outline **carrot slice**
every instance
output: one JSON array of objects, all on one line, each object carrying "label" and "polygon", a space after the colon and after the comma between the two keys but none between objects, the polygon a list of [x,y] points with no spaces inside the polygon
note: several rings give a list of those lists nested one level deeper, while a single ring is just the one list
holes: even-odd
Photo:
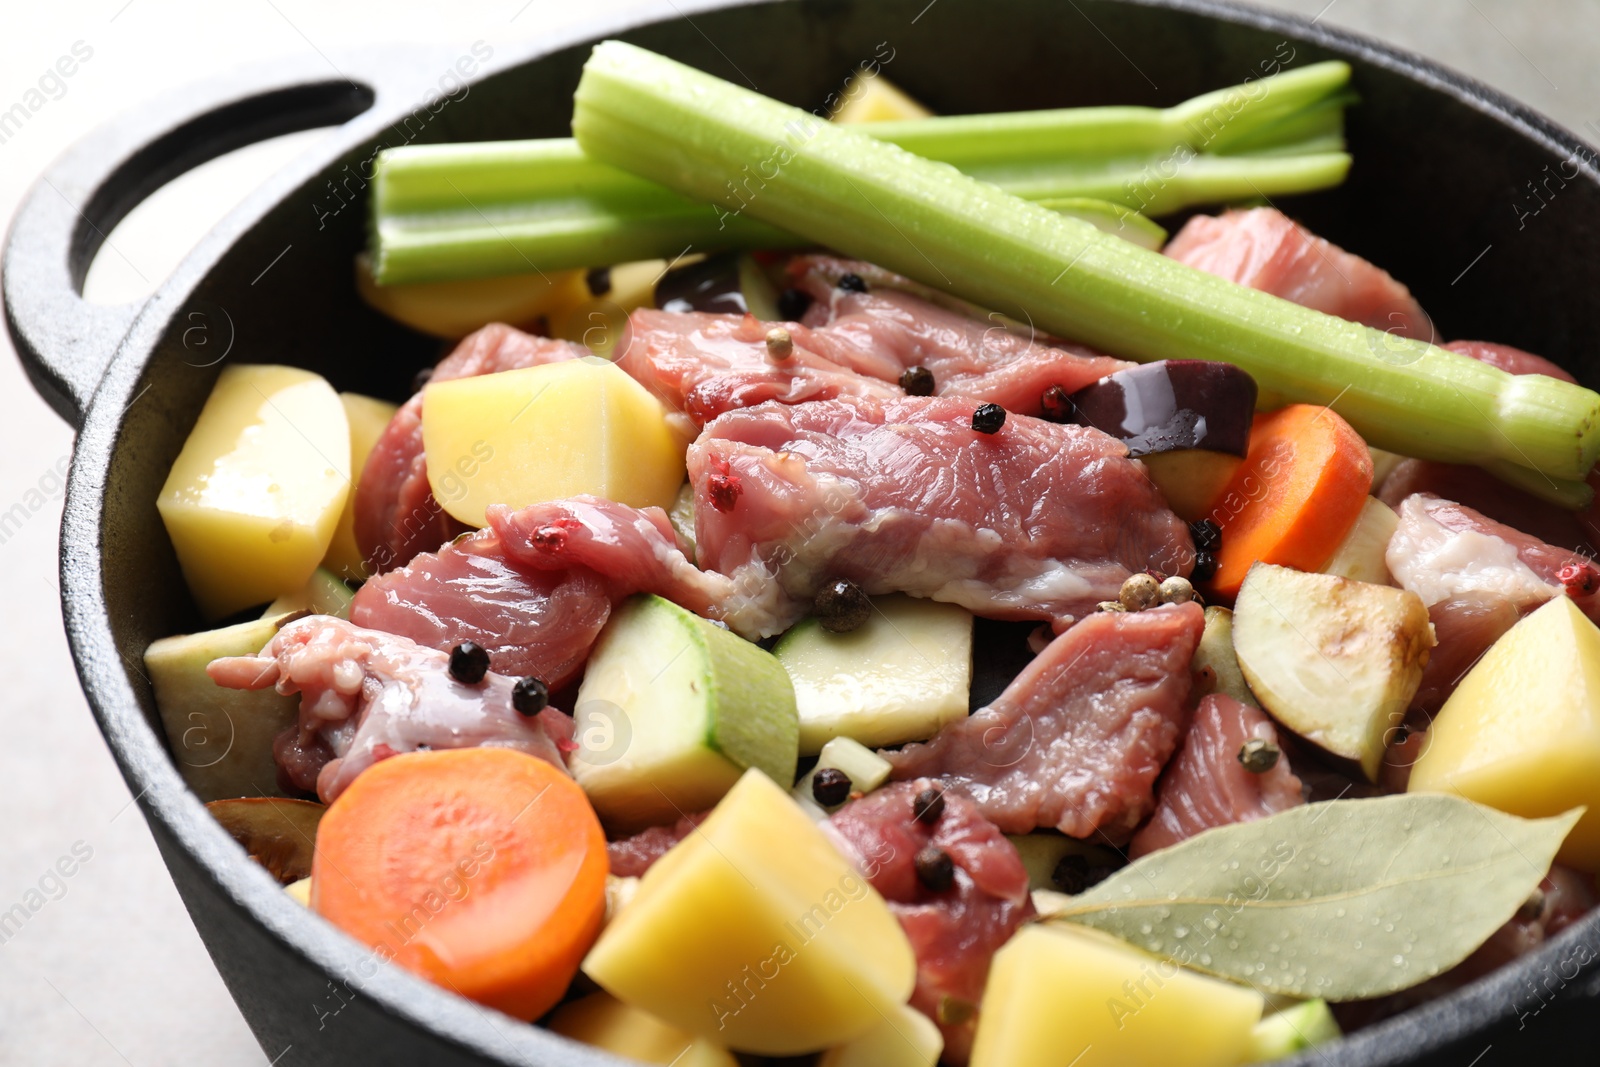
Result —
[{"label": "carrot slice", "polygon": [[312,908],[374,951],[463,996],[524,1019],[536,1019],[559,1001],[601,926],[608,861],[604,833],[583,791],[563,770],[539,759],[509,749],[487,747],[410,753],[387,758],[361,774],[330,808],[319,825],[313,858]]},{"label": "carrot slice", "polygon": [[1223,530],[1211,589],[1226,599],[1236,595],[1251,564],[1260,561],[1316,572],[1326,564],[1355,523],[1373,483],[1371,454],[1362,438],[1331,409],[1315,405],[1296,404],[1255,416],[1247,454],[1208,516]]}]

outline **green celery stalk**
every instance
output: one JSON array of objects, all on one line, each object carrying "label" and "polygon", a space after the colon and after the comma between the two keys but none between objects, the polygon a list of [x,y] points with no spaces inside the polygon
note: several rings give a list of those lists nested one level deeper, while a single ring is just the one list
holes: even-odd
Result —
[{"label": "green celery stalk", "polygon": [[[1338,319],[1195,270],[855,130],[822,123],[806,113],[632,45],[610,40],[594,48],[577,90],[573,129],[583,152],[690,196],[709,200],[1075,340],[1133,360],[1192,358],[1230,361],[1254,375],[1264,395],[1334,406],[1374,447],[1449,462],[1508,463],[1560,479],[1582,479],[1600,456],[1600,394],[1542,376],[1515,377],[1467,357]],[[730,196],[729,180],[749,173],[758,182]]]},{"label": "green celery stalk", "polygon": [[[1096,198],[1157,215],[1192,206],[1324,189],[1342,182],[1351,162],[1342,149],[1342,119],[1349,68],[1329,61],[1195,98],[1171,108],[1095,107],[874,123],[862,130],[1031,199]],[[414,146],[386,150],[378,156],[372,203],[372,265],[379,284],[430,281],[673,257],[685,248],[798,248],[805,241],[744,216],[734,216],[587,158],[572,139]]]}]

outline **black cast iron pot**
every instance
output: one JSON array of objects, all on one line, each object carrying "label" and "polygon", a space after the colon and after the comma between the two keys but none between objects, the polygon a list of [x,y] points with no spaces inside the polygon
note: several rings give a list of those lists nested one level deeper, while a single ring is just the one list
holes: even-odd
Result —
[{"label": "black cast iron pot", "polygon": [[[1348,119],[1355,169],[1344,188],[1285,205],[1315,230],[1405,279],[1449,337],[1490,337],[1554,357],[1590,386],[1600,385],[1600,177],[1592,150],[1547,120],[1485,88],[1415,57],[1326,27],[1211,0],[821,0],[801,4],[666,0],[644,16],[568,33],[473,69],[482,50],[384,52],[232,79],[138,111],[88,137],[53,166],[19,210],[4,255],[6,324],[37,388],[79,432],[61,534],[63,612],[83,687],[203,940],[269,1059],[280,1065],[378,1063],[583,1065],[621,1062],[463,1001],[373,959],[366,949],[305,912],[254,866],[182,784],[139,665],[149,640],[199,624],[153,502],[218,372],[219,359],[303,364],[340,388],[399,398],[439,346],[371,312],[354,293],[350,258],[364,245],[364,178],[377,145],[565,135],[578,73],[592,40],[617,35],[813,109],[885,41],[895,50],[887,74],[942,113],[1109,103],[1165,104],[1242,80],[1291,48],[1296,64],[1333,57],[1351,62],[1362,101]],[[1332,1065],[1529,1063],[1566,1053],[1591,1059],[1600,993],[1600,912],[1507,970],[1305,1060]],[[136,307],[92,307],[79,296],[88,264],[115,223],[148,192],[199,162],[267,136],[338,123],[334,136],[262,187],[208,236],[151,298]],[[1533,216],[1528,181],[1544,188],[1550,209]]]}]

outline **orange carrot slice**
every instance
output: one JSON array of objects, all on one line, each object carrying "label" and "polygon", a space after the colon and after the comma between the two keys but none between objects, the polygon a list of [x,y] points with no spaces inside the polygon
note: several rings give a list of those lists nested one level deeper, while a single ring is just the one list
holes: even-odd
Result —
[{"label": "orange carrot slice", "polygon": [[561,768],[513,750],[487,747],[412,753],[387,758],[363,773],[329,808],[318,828],[313,861],[311,907],[343,930],[374,948],[376,953],[466,997],[523,1019],[537,1018],[559,1001],[600,929],[608,862],[603,831],[583,791]]},{"label": "orange carrot slice", "polygon": [[1323,568],[1355,523],[1372,486],[1373,470],[1370,452],[1362,438],[1331,409],[1315,405],[1296,404],[1255,416],[1247,455],[1208,515],[1222,529],[1222,541],[1211,589],[1226,599],[1236,595],[1249,567],[1257,560],[1313,572]]}]

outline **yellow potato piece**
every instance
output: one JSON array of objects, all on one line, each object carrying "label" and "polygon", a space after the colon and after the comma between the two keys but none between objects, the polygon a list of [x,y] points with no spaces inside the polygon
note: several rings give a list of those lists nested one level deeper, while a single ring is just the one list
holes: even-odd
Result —
[{"label": "yellow potato piece", "polygon": [[686,438],[668,421],[666,409],[642,386],[617,367],[594,357],[428,385],[424,391],[422,425],[428,477],[435,497],[448,513],[470,526],[483,527],[488,504],[505,504],[514,508],[586,493],[638,507],[670,507],[685,476]]},{"label": "yellow potato piece", "polygon": [[1535,818],[1558,814],[1584,804],[1590,809],[1567,836],[1557,861],[1591,873],[1600,870],[1600,631],[1567,596],[1558,596],[1520,621],[1491,647],[1461,682],[1435,718],[1409,780],[1409,792],[1449,792],[1521,817]]},{"label": "yellow potato piece", "polygon": [[815,1067],[935,1067],[944,1048],[943,1037],[933,1021],[911,1006],[901,1006],[854,1040],[827,1050],[818,1061]]},{"label": "yellow potato piece", "polygon": [[852,124],[924,118],[934,113],[880,75],[866,76],[855,74],[850,77],[842,96],[844,102],[833,115],[832,121],[842,124]]},{"label": "yellow potato piece", "polygon": [[583,271],[540,272],[436,282],[378,285],[371,276],[370,262],[365,255],[357,257],[356,277],[358,292],[369,305],[414,329],[448,340],[456,340],[494,321],[520,326],[531,326],[542,316],[548,316],[590,296]]},{"label": "yellow potato piece", "polygon": [[737,1067],[737,1062],[727,1050],[669,1025],[647,1013],[626,1005],[604,992],[598,992],[567,1003],[555,1011],[547,1024],[550,1030],[593,1046],[647,1063],[685,1067]]},{"label": "yellow potato piece", "polygon": [[356,487],[369,454],[397,410],[394,404],[367,396],[348,392],[338,394],[349,422],[351,461],[351,487],[322,565],[347,582],[364,581],[369,575],[356,541],[353,528]]},{"label": "yellow potato piece", "polygon": [[1263,998],[1252,990],[1191,972],[1096,931],[1071,926],[1035,924],[1023,927],[994,957],[981,1005],[971,1067],[1222,1067],[1242,1063],[1263,1008]]},{"label": "yellow potato piece", "polygon": [[644,875],[633,899],[607,927],[583,964],[583,971],[614,996],[673,1025],[732,1049],[769,1055],[790,1055],[846,1042],[861,1035],[906,1002],[915,981],[915,961],[905,936],[887,905],[779,786],[759,771],[748,770],[695,833],[671,850]]},{"label": "yellow potato piece", "polygon": [[203,613],[211,620],[303,587],[326,552],[350,488],[350,433],[345,410],[334,390],[318,375],[295,367],[241,364],[224,369],[172,468],[156,502],[190,589]]}]

